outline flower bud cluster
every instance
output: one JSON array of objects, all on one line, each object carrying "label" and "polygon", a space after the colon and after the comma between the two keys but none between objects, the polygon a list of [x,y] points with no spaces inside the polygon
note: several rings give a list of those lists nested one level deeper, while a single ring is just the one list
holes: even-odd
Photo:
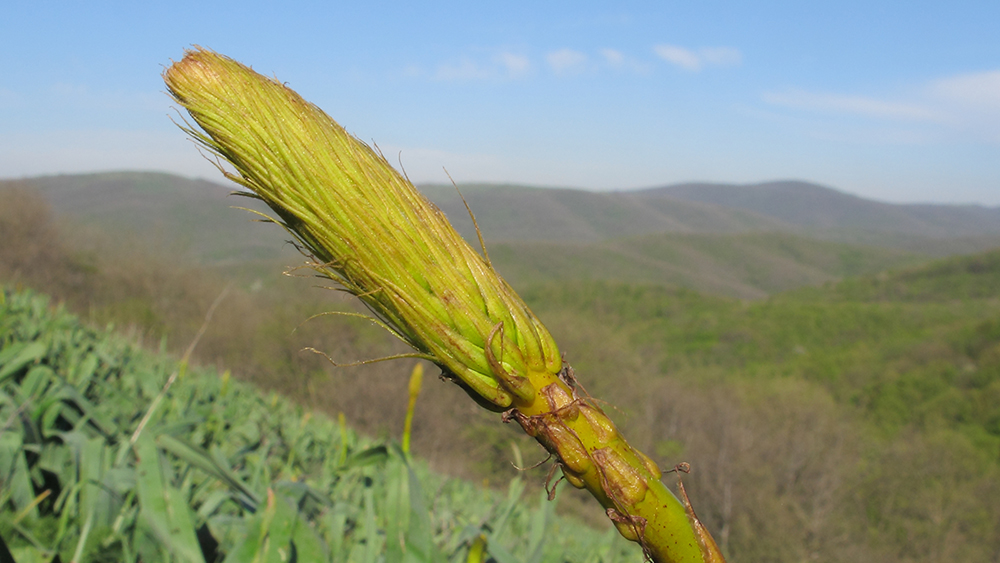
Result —
[{"label": "flower bud cluster", "polygon": [[185,128],[196,140],[236,168],[226,175],[269,205],[279,221],[314,259],[313,268],[359,297],[381,321],[419,352],[419,356],[435,362],[473,393],[497,409],[509,408],[515,397],[530,402],[536,393],[526,378],[529,372],[558,372],[562,361],[552,336],[486,260],[460,237],[440,210],[422,196],[407,179],[390,166],[382,154],[352,136],[325,113],[276,80],[272,80],[231,59],[205,49],[195,49],[165,71],[164,79],[171,94],[188,112],[199,128]]}]

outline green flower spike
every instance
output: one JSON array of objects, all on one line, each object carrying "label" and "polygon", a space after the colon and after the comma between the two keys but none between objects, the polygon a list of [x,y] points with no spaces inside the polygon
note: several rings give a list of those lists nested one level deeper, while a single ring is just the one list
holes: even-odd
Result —
[{"label": "green flower spike", "polygon": [[699,521],[682,493],[683,503],[662,484],[656,464],[626,443],[611,421],[576,384],[549,332],[486,260],[460,237],[444,216],[376,151],[352,136],[325,113],[282,84],[224,56],[198,48],[167,69],[164,78],[171,94],[201,129],[184,129],[213,153],[230,163],[236,172],[225,176],[251,191],[274,211],[278,220],[313,258],[312,267],[361,299],[385,326],[417,350],[413,355],[433,362],[483,406],[504,413],[504,420],[515,420],[555,456],[568,482],[593,494],[624,537],[639,542],[648,558],[657,562],[716,562],[724,560],[711,537]]}]

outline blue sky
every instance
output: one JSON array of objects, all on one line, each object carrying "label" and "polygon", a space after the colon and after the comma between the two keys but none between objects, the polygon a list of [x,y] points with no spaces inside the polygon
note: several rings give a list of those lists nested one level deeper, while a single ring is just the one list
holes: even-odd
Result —
[{"label": "blue sky", "polygon": [[995,0],[784,2],[506,2],[489,5],[470,2],[405,3],[353,2],[12,2],[4,5],[0,33],[0,178],[119,169],[153,169],[215,179],[219,176],[169,120],[172,104],[164,93],[160,72],[193,43],[211,48],[285,81],[361,138],[400,158],[414,182],[446,182],[445,167],[458,182],[489,181],[597,189],[632,189],[687,181],[752,182],[792,178],[812,181],[874,199],[897,202],[1000,203],[1000,3]]}]

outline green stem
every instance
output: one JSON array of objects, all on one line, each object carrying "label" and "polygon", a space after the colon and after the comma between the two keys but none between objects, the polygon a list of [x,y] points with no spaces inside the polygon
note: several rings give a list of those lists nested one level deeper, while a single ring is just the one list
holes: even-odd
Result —
[{"label": "green stem", "polygon": [[[470,247],[441,213],[378,153],[345,132],[335,121],[287,87],[219,54],[199,49],[188,53],[164,73],[169,91],[204,131],[185,129],[238,172],[225,174],[271,206],[281,224],[312,254],[314,268],[363,300],[383,324],[418,351],[418,355],[440,366],[443,374],[466,390],[481,406],[504,413],[504,422],[515,420],[555,456],[568,482],[588,490],[602,505],[622,536],[639,543],[650,560],[663,563],[717,563],[725,560],[692,509],[681,484],[679,500],[660,480],[661,472],[648,457],[631,447],[592,399],[577,384],[549,332],[484,257]],[[403,447],[408,450],[416,392],[411,378],[410,398]]]}]

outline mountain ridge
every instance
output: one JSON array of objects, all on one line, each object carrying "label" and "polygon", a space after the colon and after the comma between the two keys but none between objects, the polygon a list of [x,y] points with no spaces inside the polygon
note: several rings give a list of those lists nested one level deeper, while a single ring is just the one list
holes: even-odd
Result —
[{"label": "mountain ridge", "polygon": [[[796,180],[782,180],[749,184],[690,182],[634,190],[601,192],[570,188],[542,188],[524,185],[471,183],[456,187],[440,184],[422,184],[417,187],[443,211],[463,234],[473,234],[463,196],[475,214],[485,237],[491,240],[550,240],[589,242],[659,233],[728,233],[789,231],[826,234],[846,230],[899,233],[930,238],[949,238],[1000,235],[1000,208],[966,204],[888,203],[868,199],[814,183]],[[120,171],[101,173],[56,175],[0,180],[4,184],[18,183],[39,187],[58,212],[107,217],[138,208],[225,201],[225,196],[236,189],[211,180],[191,179],[167,173],[136,171]]]},{"label": "mountain ridge", "polygon": [[[659,232],[686,233],[707,232],[718,233],[789,231],[846,241],[852,237],[842,231],[865,231],[902,234],[930,238],[951,238],[977,236],[1000,236],[1000,207],[946,204],[894,204],[867,199],[814,183],[794,179],[752,184],[684,183],[629,191],[597,192],[569,189],[548,189],[506,184],[471,184],[458,186],[475,213],[477,209],[502,210],[505,218],[520,217],[521,222],[509,225],[497,224],[496,216],[483,214],[480,224],[485,236],[500,240],[553,239],[537,234],[557,230],[562,233],[576,233],[577,241],[635,236]],[[429,198],[441,207],[463,233],[472,227],[461,199],[453,186],[428,184],[419,186]],[[548,227],[516,228],[526,217],[533,224],[549,220]],[[612,227],[602,223],[594,209],[600,209],[606,219],[619,219]],[[586,223],[593,231],[583,233],[577,222]]]},{"label": "mountain ridge", "polygon": [[[933,257],[981,251],[1000,246],[1000,220],[994,234],[990,208],[985,210],[985,224],[965,218],[961,236],[946,237],[948,221],[960,220],[968,209],[952,206],[902,206],[873,202],[813,184],[781,182],[741,188],[730,185],[678,185],[631,192],[594,192],[509,185],[469,184],[458,187],[437,185],[419,187],[446,214],[466,240],[478,248],[478,239],[466,203],[474,212],[496,267],[513,283],[578,279],[625,281],[677,285],[751,300],[794,287],[822,284],[844,276],[875,272]],[[279,242],[290,237],[276,225],[264,228],[252,224],[256,216],[226,208],[243,207],[268,212],[258,200],[225,197],[235,189],[211,181],[189,179],[165,173],[115,172],[53,176],[1,181],[0,185],[31,186],[47,198],[56,214],[65,224],[128,240],[145,237],[160,245],[166,244],[201,263],[252,276],[302,262],[293,246]],[[780,216],[795,207],[807,208],[812,218]],[[851,227],[851,207],[859,207],[862,227]],[[778,193],[786,207],[774,210],[759,202],[773,201]]]},{"label": "mountain ridge", "polygon": [[1000,235],[1000,208],[964,204],[889,203],[864,198],[817,184],[795,180],[782,180],[750,184],[681,183],[637,191],[651,197],[663,196],[693,202],[710,203],[759,213],[795,225],[814,228],[855,228],[916,234],[941,237],[967,236],[984,232]]}]

